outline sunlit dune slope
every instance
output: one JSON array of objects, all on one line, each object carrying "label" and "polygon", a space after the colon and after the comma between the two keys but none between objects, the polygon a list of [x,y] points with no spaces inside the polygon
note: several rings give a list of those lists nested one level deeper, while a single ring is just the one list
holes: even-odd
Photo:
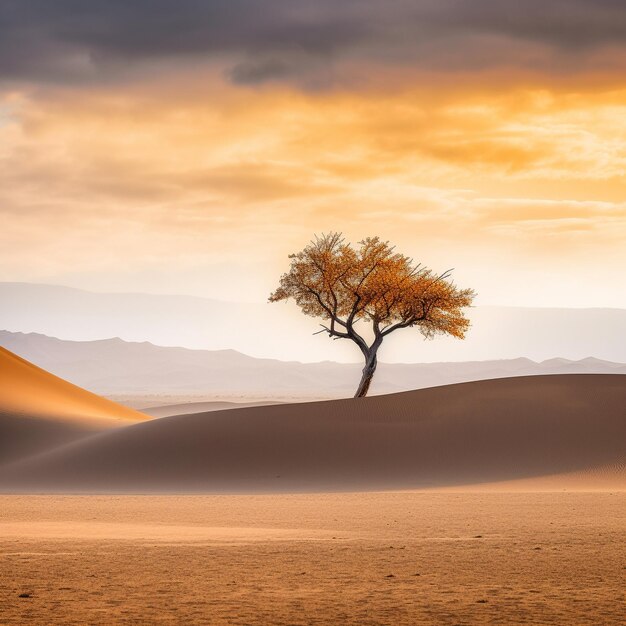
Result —
[{"label": "sunlit dune slope", "polygon": [[128,425],[149,417],[114,403],[73,385],[39,368],[0,347],[0,464],[5,464],[20,458],[42,452],[110,428]]},{"label": "sunlit dune slope", "polygon": [[0,413],[78,422],[83,423],[95,422],[99,425],[109,422],[113,425],[121,425],[148,419],[146,415],[115,403],[78,387],[43,370],[3,348],[0,347]]},{"label": "sunlit dune slope", "polygon": [[623,470],[626,457],[626,375],[561,375],[490,380],[361,399],[259,407],[167,417],[104,433],[0,471],[0,487],[6,491],[48,490],[54,491],[217,492],[394,489],[473,485],[563,474],[579,476],[574,488],[586,489],[585,479],[604,467],[617,468],[617,484],[626,487],[626,476]]}]

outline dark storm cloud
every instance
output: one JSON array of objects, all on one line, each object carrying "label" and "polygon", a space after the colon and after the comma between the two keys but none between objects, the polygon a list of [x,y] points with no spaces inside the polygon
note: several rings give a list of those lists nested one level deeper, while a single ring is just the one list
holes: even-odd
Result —
[{"label": "dark storm cloud", "polygon": [[[537,56],[528,55],[527,50],[539,47],[547,63],[563,69],[563,58],[608,45],[626,46],[626,2],[620,0],[193,0],[0,0],[0,79],[68,82],[87,79],[100,80],[122,75],[126,70],[164,61],[176,63],[214,61],[224,64],[228,76],[235,82],[252,84],[275,80],[307,82],[307,76],[326,78],[330,67],[347,61],[444,70],[489,68],[498,64],[525,65],[537,62]],[[501,42],[494,57],[493,41]]]}]

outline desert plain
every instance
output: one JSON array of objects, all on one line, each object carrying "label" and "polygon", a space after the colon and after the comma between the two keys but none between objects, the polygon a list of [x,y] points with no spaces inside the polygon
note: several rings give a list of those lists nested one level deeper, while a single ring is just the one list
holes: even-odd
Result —
[{"label": "desert plain", "polygon": [[0,500],[0,623],[5,624],[329,624],[395,625],[552,624],[620,625],[624,623],[626,578],[626,497],[620,492],[491,492],[420,491],[363,493],[182,496],[3,496]]}]

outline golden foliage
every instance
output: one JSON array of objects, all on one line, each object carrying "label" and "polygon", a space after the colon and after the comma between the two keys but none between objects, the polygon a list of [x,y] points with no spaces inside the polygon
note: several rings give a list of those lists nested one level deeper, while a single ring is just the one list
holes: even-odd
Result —
[{"label": "golden foliage", "polygon": [[[330,233],[316,238],[300,252],[291,255],[291,268],[280,278],[280,285],[270,297],[271,303],[292,298],[305,314],[330,320],[330,325],[323,328],[332,336],[349,338],[355,341],[364,352],[381,343],[383,337],[400,328],[416,327],[427,339],[439,334],[447,334],[463,339],[470,323],[464,316],[462,308],[470,306],[475,294],[471,289],[459,289],[449,279],[449,272],[437,276],[429,269],[413,263],[412,259],[395,252],[392,246],[376,237],[363,239],[356,250],[337,233]],[[353,328],[357,321],[370,321],[376,338],[372,346],[367,346]]]}]

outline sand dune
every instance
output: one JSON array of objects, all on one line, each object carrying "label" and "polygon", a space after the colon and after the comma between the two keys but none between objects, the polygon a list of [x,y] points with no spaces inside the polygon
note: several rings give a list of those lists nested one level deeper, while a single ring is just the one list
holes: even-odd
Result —
[{"label": "sand dune", "polygon": [[0,346],[0,411],[11,414],[24,414],[30,417],[51,418],[57,420],[76,421],[83,423],[92,421],[98,423],[112,423],[119,425],[147,419],[145,415],[107,400],[57,377],[10,352]]},{"label": "sand dune", "polygon": [[0,348],[0,464],[64,444],[94,433],[148,419],[146,415],[114,403],[73,385],[43,370],[3,348]]},{"label": "sand dune", "polygon": [[22,415],[12,415],[0,412],[0,466],[44,452],[51,450],[94,434],[106,429],[95,424],[82,424],[72,421],[32,418]]},{"label": "sand dune", "polygon": [[159,418],[166,417],[204,412],[208,412],[260,406],[268,406],[280,403],[265,401],[253,402],[207,401],[209,402],[188,402],[173,404],[159,405],[141,409],[143,413],[150,416]]},{"label": "sand dune", "polygon": [[579,479],[573,487],[585,489],[585,478],[605,466],[616,467],[618,484],[626,488],[623,464],[626,459],[626,375],[565,375],[502,379],[462,384],[370,398],[260,407],[167,417],[100,434],[0,471],[0,487],[6,491],[38,490],[124,492],[224,492],[426,488],[499,482],[578,473]]}]

